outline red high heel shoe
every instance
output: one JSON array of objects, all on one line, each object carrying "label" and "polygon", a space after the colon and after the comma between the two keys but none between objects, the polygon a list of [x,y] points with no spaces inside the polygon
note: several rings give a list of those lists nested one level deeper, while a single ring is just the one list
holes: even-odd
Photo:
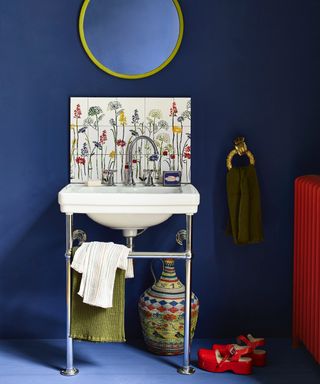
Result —
[{"label": "red high heel shoe", "polygon": [[[251,335],[249,333],[246,337],[242,335],[237,338],[237,344],[232,344],[235,346],[245,348],[249,348],[246,355],[252,359],[253,366],[261,367],[266,365],[266,350],[256,349],[256,347],[265,345],[265,340],[262,338],[255,338]],[[228,353],[228,345],[214,344],[211,349],[218,349],[222,356]]]},{"label": "red high heel shoe", "polygon": [[252,359],[253,365],[255,366],[262,367],[266,365],[266,361],[267,353],[265,350],[255,348],[265,345],[265,339],[263,338],[256,338],[254,337],[250,334],[246,335],[248,336],[241,335],[237,337],[237,342],[239,345],[244,344],[244,345],[249,347],[252,349],[252,353],[249,355]]},{"label": "red high heel shoe", "polygon": [[240,347],[230,344],[224,347],[226,352],[223,357],[218,349],[213,350],[203,349],[198,350],[198,364],[199,368],[212,372],[220,372],[231,371],[236,374],[247,375],[252,373],[252,359],[243,355],[248,353],[251,349],[247,347]]}]

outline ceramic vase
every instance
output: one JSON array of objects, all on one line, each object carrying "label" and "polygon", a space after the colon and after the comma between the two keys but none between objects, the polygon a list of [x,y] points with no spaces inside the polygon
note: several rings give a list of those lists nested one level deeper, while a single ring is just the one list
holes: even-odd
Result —
[{"label": "ceramic vase", "polygon": [[[177,355],[183,353],[184,339],[184,329],[185,287],[177,277],[173,259],[163,259],[163,270],[160,278],[148,289],[140,296],[138,307],[144,340],[148,349],[152,352],[161,355]],[[191,311],[191,340],[193,337],[198,317],[199,307],[199,300],[192,292]]]}]

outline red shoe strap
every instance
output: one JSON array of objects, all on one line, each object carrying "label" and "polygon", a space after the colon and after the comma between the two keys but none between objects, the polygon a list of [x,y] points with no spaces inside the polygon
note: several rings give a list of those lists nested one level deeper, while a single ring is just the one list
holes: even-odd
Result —
[{"label": "red shoe strap", "polygon": [[235,344],[231,344],[227,345],[227,353],[223,356],[222,360],[218,363],[217,362],[217,367],[220,367],[226,360],[233,361],[239,361],[240,357],[249,353],[252,351],[251,347],[245,348],[236,349],[234,345]]},{"label": "red shoe strap", "polygon": [[252,342],[246,337],[247,336],[241,335],[237,337],[238,338],[236,339],[241,341],[246,345],[252,348],[252,350],[254,350],[259,346],[264,344],[260,342],[262,341]]}]

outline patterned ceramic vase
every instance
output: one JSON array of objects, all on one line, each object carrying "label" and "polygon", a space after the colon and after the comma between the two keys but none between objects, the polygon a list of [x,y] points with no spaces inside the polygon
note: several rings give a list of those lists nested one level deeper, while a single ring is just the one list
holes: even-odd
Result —
[{"label": "patterned ceramic vase", "polygon": [[[138,305],[140,318],[144,339],[148,349],[154,353],[162,355],[175,355],[183,353],[184,321],[184,307],[185,301],[184,299],[185,287],[177,277],[173,259],[163,259],[163,269],[161,277],[152,287],[148,289],[141,295]],[[191,338],[193,337],[197,321],[199,309],[199,300],[192,292],[191,313]]]}]

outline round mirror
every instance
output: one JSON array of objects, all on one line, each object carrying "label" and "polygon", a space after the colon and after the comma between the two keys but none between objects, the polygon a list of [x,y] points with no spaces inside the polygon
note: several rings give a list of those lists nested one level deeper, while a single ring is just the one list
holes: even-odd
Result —
[{"label": "round mirror", "polygon": [[79,28],[82,45],[90,58],[99,68],[112,75],[128,79],[136,79],[149,76],[158,72],[171,62],[176,54],[181,43],[183,32],[183,19],[181,9],[177,0],[85,0],[82,7],[79,20]]}]

